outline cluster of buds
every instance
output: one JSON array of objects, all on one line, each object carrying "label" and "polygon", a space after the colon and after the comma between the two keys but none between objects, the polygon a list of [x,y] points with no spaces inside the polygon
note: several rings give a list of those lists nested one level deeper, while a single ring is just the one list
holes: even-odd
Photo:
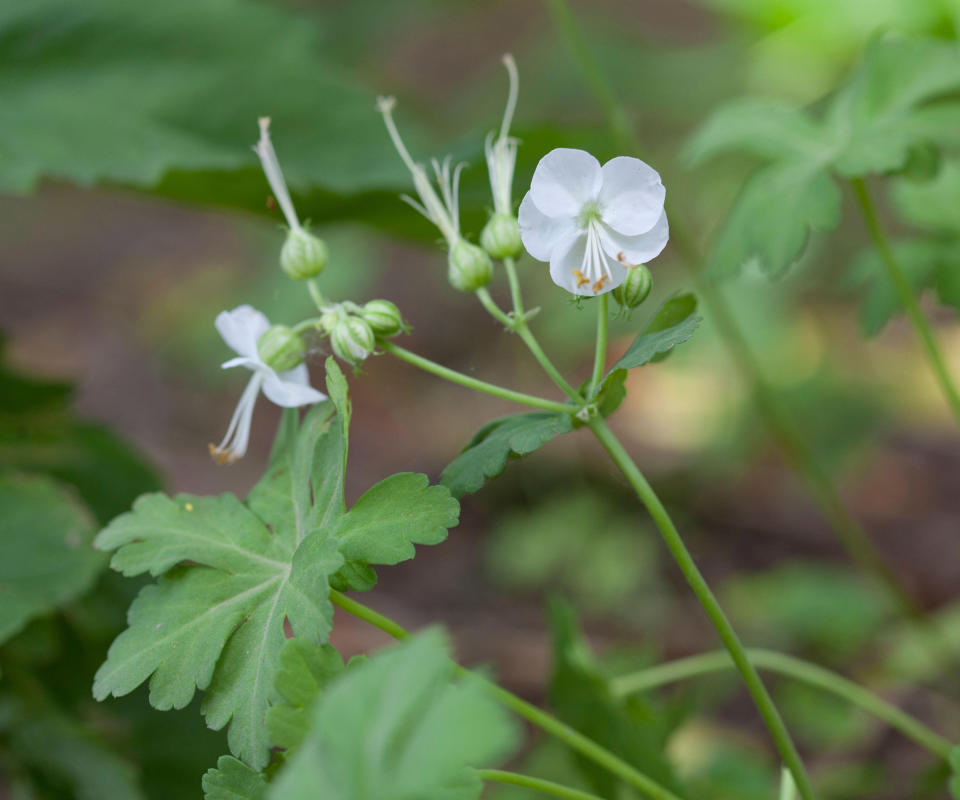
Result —
[{"label": "cluster of buds", "polygon": [[325,309],[318,326],[330,339],[331,347],[335,355],[344,361],[356,367],[374,352],[377,340],[389,338],[406,330],[406,325],[399,310],[395,304],[386,300],[372,300],[362,306],[346,302]]}]

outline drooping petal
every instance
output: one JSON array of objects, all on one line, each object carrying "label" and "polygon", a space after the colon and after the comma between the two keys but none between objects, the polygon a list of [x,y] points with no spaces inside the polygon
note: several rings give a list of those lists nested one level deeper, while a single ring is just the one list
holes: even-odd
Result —
[{"label": "drooping petal", "polygon": [[595,201],[601,188],[603,179],[600,165],[596,158],[583,150],[566,148],[557,148],[546,154],[537,165],[531,183],[530,193],[539,211],[548,217],[577,217],[585,204]]},{"label": "drooping petal", "polygon": [[309,385],[309,375],[305,364],[301,364],[291,370],[278,374],[273,372],[265,378],[263,385],[263,392],[272,402],[282,407],[296,407],[319,402],[326,399],[326,395]]},{"label": "drooping petal", "polygon": [[239,356],[221,363],[221,369],[227,369],[242,366],[255,371],[264,366],[263,362],[258,359],[251,358],[246,356]]},{"label": "drooping petal", "polygon": [[215,322],[216,328],[226,343],[241,356],[260,361],[257,346],[258,341],[270,326],[269,322],[265,316],[260,312],[248,305],[241,305],[231,311],[224,311],[217,315]]},{"label": "drooping petal", "polygon": [[657,223],[664,207],[665,189],[657,172],[640,159],[624,156],[610,159],[601,169],[603,182],[599,192],[599,198],[603,221],[617,232],[631,236],[647,232]]},{"label": "drooping petal", "polygon": [[628,266],[644,264],[650,261],[662,252],[667,243],[669,236],[669,228],[665,211],[661,212],[660,216],[652,228],[646,232],[635,236],[626,236],[605,225],[601,228],[600,242],[605,252],[613,259]]},{"label": "drooping petal", "polygon": [[522,242],[528,253],[537,260],[546,262],[550,260],[553,251],[558,242],[565,242],[577,234],[577,226],[574,217],[549,217],[540,212],[532,199],[532,192],[528,192],[519,206],[518,218]]}]

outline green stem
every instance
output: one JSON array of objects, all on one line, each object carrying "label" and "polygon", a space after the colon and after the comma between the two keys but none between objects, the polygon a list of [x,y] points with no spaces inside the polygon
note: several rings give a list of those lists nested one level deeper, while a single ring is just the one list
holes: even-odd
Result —
[{"label": "green stem", "polygon": [[851,184],[860,207],[864,221],[889,279],[895,290],[911,324],[921,341],[927,358],[958,425],[960,425],[960,396],[947,367],[929,322],[920,307],[913,287],[896,259],[877,216],[875,207],[867,187],[862,178],[853,178]]},{"label": "green stem", "polygon": [[299,334],[303,333],[308,330],[315,329],[319,329],[321,320],[321,318],[317,317],[301,321],[293,327],[294,333]]},{"label": "green stem", "polygon": [[307,280],[307,288],[314,303],[320,311],[328,304],[319,287],[319,284],[315,278],[311,278]]},{"label": "green stem", "polygon": [[502,770],[488,769],[478,769],[474,772],[484,781],[501,783],[523,787],[568,800],[604,800],[599,796],[557,783],[526,775]]},{"label": "green stem", "polygon": [[[559,720],[480,675],[458,666],[458,671],[469,675],[481,684],[486,691],[517,714],[595,762],[654,800],[680,800],[677,796],[629,764]],[[394,638],[401,640],[409,638],[410,633],[387,617],[335,590],[330,590],[330,600],[336,606],[382,630]]]},{"label": "green stem", "polygon": [[505,312],[503,312],[492,298],[486,288],[477,289],[475,293],[483,306],[489,313],[509,330],[514,330],[515,326],[515,321],[510,318]]},{"label": "green stem", "polygon": [[568,383],[546,354],[533,334],[528,325],[523,304],[521,290],[513,257],[505,257],[503,261],[509,279],[514,315],[514,330],[521,339],[550,378],[569,398],[579,405],[583,405],[586,401],[581,394]]},{"label": "green stem", "polygon": [[[767,427],[785,454],[792,467],[803,478],[814,501],[854,563],[874,575],[886,585],[908,617],[919,618],[922,611],[876,548],[868,534],[848,510],[835,486],[796,426],[788,412],[768,383],[724,297],[699,275],[693,265],[702,262],[695,240],[684,225],[683,216],[671,214],[667,213],[671,221],[671,238],[723,342],[744,379],[752,386],[756,405]],[[583,38],[566,0],[547,0],[560,32],[578,63],[595,98],[605,114],[618,145],[625,150],[641,151],[641,143]]]},{"label": "green stem", "polygon": [[592,399],[599,390],[603,375],[607,345],[608,303],[608,294],[604,293],[599,298],[594,364],[592,375],[587,394],[588,399]]},{"label": "green stem", "polygon": [[[820,666],[782,653],[750,647],[746,652],[754,667],[783,675],[832,693],[885,722],[939,757],[947,760],[953,747],[951,742],[934,731],[915,718],[854,682]],[[680,659],[616,678],[611,683],[611,691],[619,697],[694,677],[729,670],[735,665],[726,651],[716,651]]]},{"label": "green stem", "polygon": [[771,735],[784,763],[793,775],[803,800],[813,800],[815,796],[803,763],[776,707],[748,657],[737,635],[718,602],[695,563],[661,501],[622,445],[602,419],[595,417],[588,422],[588,426],[625,476],[648,511],[659,529],[667,546],[731,656]]},{"label": "green stem", "polygon": [[512,390],[477,379],[443,366],[389,342],[381,342],[380,345],[383,350],[421,369],[462,386],[509,401],[557,413],[569,414],[576,411],[572,406]]}]

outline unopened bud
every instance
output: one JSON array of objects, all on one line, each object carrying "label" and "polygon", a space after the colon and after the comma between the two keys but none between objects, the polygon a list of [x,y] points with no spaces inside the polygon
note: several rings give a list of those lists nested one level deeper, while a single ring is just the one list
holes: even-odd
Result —
[{"label": "unopened bud", "polygon": [[467,292],[473,292],[487,285],[492,278],[493,265],[487,253],[481,248],[461,238],[451,250],[448,257],[448,278],[450,282],[456,289]]},{"label": "unopened bud", "polygon": [[341,359],[355,366],[359,364],[373,352],[375,345],[375,335],[370,325],[362,318],[355,316],[344,316],[337,322],[330,336],[331,345],[334,352]]},{"label": "unopened bud", "polygon": [[628,268],[626,279],[620,285],[613,290],[614,297],[621,306],[632,309],[640,305],[648,296],[652,288],[652,276],[646,265],[643,264]]},{"label": "unopened bud", "polygon": [[280,260],[281,266],[285,273],[295,280],[301,280],[315,277],[320,274],[327,264],[328,256],[326,244],[319,238],[302,228],[290,229],[281,251]]},{"label": "unopened bud", "polygon": [[518,222],[513,215],[502,213],[496,213],[489,220],[481,233],[480,240],[482,246],[491,257],[499,259],[517,256],[522,252],[522,244]]},{"label": "unopened bud", "polygon": [[404,328],[404,322],[401,314],[395,303],[380,299],[367,302],[361,309],[361,316],[369,325],[376,336],[387,338],[400,333]]},{"label": "unopened bud", "polygon": [[277,372],[285,372],[292,369],[302,362],[306,348],[303,339],[292,329],[283,325],[276,325],[269,328],[260,338],[257,346],[258,354],[265,364]]}]

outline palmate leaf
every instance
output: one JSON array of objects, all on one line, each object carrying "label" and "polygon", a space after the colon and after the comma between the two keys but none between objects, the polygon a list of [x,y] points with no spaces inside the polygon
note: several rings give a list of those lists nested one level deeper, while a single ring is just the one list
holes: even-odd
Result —
[{"label": "palmate leaf", "polygon": [[742,191],[718,238],[707,268],[715,274],[734,274],[750,268],[773,275],[791,266],[802,254],[811,232],[831,230],[839,223],[841,194],[832,174],[847,178],[909,170],[912,158],[932,145],[957,147],[956,131],[960,125],[960,103],[954,95],[960,90],[960,49],[953,43],[929,39],[884,38],[874,41],[865,52],[862,64],[831,101],[821,124],[803,111],[790,111],[751,101],[739,101],[717,112],[692,139],[687,150],[691,160],[702,160],[727,151],[742,151],[773,162],[755,174]]},{"label": "palmate leaf", "polygon": [[15,634],[33,617],[50,611],[85,592],[105,566],[105,559],[91,547],[95,527],[92,517],[69,489],[46,477],[0,473],[0,643]]},{"label": "palmate leaf", "polygon": [[487,479],[500,475],[510,455],[519,457],[531,453],[557,436],[570,431],[573,426],[570,415],[545,412],[535,412],[508,416],[497,419],[481,428],[457,458],[446,467],[441,476],[441,484],[447,487],[455,498],[477,491]]},{"label": "palmate leaf", "polygon": [[693,294],[685,293],[671,297],[661,305],[645,328],[634,340],[626,352],[611,368],[610,373],[620,369],[632,369],[653,361],[661,361],[677,345],[682,343],[691,337],[703,319],[696,315],[697,301]]},{"label": "palmate leaf", "polygon": [[315,709],[310,733],[270,787],[269,800],[476,800],[482,784],[467,768],[489,766],[507,753],[516,741],[516,731],[505,711],[485,694],[478,684],[468,681],[453,685],[454,671],[444,635],[433,629],[378,655],[356,669],[351,669],[332,685]]},{"label": "palmate leaf", "polygon": [[[398,475],[383,482],[393,490],[377,496],[401,510],[417,507],[417,512],[391,516],[392,509],[381,509],[381,520],[368,502],[352,522],[344,511],[343,486],[349,405],[344,377],[332,359],[327,360],[327,390],[338,410],[333,420],[328,403],[312,409],[294,436],[292,416],[284,419],[269,468],[245,505],[231,495],[212,497],[146,495],[98,535],[96,546],[114,551],[112,566],[127,575],[149,573],[161,577],[142,590],[130,608],[128,629],[115,640],[95,679],[94,694],[99,699],[126,694],[149,678],[151,704],[160,709],[181,708],[190,702],[197,688],[206,690],[202,709],[209,726],[217,730],[229,724],[228,741],[232,753],[258,770],[266,765],[270,743],[265,722],[286,637],[285,621],[296,637],[325,642],[331,628],[330,579],[344,564],[343,548],[363,570],[371,563],[393,563],[413,555],[413,544],[440,540],[437,524],[455,525],[458,507],[444,488],[427,489],[423,476]],[[384,546],[379,548],[365,538],[368,534],[383,538]],[[417,524],[431,519],[425,531]]]}]

